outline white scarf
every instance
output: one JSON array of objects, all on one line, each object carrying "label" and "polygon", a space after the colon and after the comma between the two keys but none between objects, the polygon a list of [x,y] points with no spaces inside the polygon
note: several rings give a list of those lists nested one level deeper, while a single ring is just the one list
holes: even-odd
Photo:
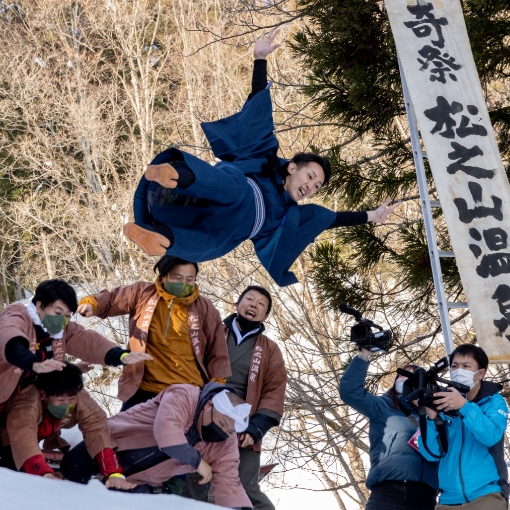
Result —
[{"label": "white scarf", "polygon": [[[40,326],[46,332],[48,332],[46,328],[43,325],[37,311],[36,307],[31,300],[26,306],[27,313],[28,313],[34,325]],[[50,335],[50,337],[56,340],[62,339],[65,329],[54,335]]]},{"label": "white scarf", "polygon": [[212,399],[213,406],[219,412],[224,415],[233,419],[235,424],[235,431],[238,433],[244,432],[248,426],[251,408],[251,404],[243,403],[234,407],[228,397],[229,390],[223,390],[215,395]]}]

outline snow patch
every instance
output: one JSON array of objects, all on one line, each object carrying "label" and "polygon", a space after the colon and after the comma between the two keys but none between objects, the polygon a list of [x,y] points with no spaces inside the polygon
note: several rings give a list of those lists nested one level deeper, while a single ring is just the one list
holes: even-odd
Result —
[{"label": "snow patch", "polygon": [[37,476],[14,472],[0,467],[0,483],[1,505],[2,510],[57,510],[71,508],[75,510],[175,510],[211,510],[224,508],[219,506],[187,499],[172,495],[128,494],[107,490],[99,480],[93,480],[87,485],[82,485],[71,482],[47,479]]}]

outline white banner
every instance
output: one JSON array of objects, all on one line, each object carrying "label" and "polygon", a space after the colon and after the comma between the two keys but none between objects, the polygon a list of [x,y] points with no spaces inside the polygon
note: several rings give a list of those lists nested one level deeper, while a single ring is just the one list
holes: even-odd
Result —
[{"label": "white banner", "polygon": [[499,153],[470,47],[461,6],[459,0],[385,0],[394,37],[443,211],[479,344],[487,353],[492,362],[510,362],[510,252],[508,240],[510,229],[510,187]]}]

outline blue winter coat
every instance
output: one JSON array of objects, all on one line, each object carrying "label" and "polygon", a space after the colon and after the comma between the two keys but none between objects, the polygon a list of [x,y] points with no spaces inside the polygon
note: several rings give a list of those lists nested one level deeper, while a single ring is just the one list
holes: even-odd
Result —
[{"label": "blue winter coat", "polygon": [[[401,410],[395,409],[392,399],[387,395],[375,396],[366,390],[364,384],[370,363],[358,357],[354,357],[341,379],[339,388],[341,400],[369,419],[369,437],[370,447],[369,454],[371,466],[366,481],[366,485],[369,489],[375,484],[387,480],[422,482],[437,490],[438,485],[437,474],[437,464],[425,460],[408,442],[417,429]],[[411,412],[412,416],[418,421],[417,413]],[[405,401],[401,398],[401,405],[406,405]]]},{"label": "blue winter coat", "polygon": [[[439,462],[440,505],[454,505],[467,503],[487,494],[501,492],[508,500],[508,473],[503,452],[504,447],[503,438],[507,423],[508,409],[503,397],[496,392],[502,389],[500,385],[484,381],[474,402],[466,402],[459,412],[461,416],[452,419],[442,415],[447,424],[448,452]],[[434,421],[427,420],[427,446],[434,454],[439,455],[437,430]],[[422,435],[419,440],[420,451],[426,459],[435,460],[424,449]]]},{"label": "blue winter coat", "polygon": [[[259,233],[251,239],[259,259],[273,279],[281,286],[297,283],[295,275],[289,271],[290,267],[307,246],[322,232],[330,227],[336,219],[336,212],[314,204],[298,205],[287,193],[278,188],[272,178],[261,175],[262,167],[267,161],[266,156],[277,153],[278,142],[274,134],[271,99],[269,89],[258,93],[246,103],[241,111],[227,118],[208,123],[202,123],[202,127],[215,156],[221,161],[214,166],[186,152],[170,149],[157,156],[152,164],[175,161],[175,156],[182,157],[195,176],[195,182],[187,188],[171,190],[172,194],[190,198],[183,207],[183,201],[174,200],[171,205],[151,202],[150,198],[158,186],[142,178],[135,194],[134,209],[136,224],[150,228],[154,220],[170,228],[175,241],[166,253],[194,262],[208,261],[223,256],[249,238],[255,221],[257,206],[252,189],[245,178],[249,177],[261,188],[265,209],[265,220]],[[359,223],[367,222],[364,215]]]}]

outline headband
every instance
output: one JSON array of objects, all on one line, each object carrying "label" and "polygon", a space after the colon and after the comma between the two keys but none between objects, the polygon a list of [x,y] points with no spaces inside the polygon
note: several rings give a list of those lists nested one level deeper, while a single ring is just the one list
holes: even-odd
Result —
[{"label": "headband", "polygon": [[212,399],[212,404],[217,411],[224,415],[233,419],[235,424],[235,431],[238,433],[244,432],[248,426],[251,408],[251,404],[244,403],[233,407],[233,405],[228,397],[229,390],[223,390],[215,395]]}]

